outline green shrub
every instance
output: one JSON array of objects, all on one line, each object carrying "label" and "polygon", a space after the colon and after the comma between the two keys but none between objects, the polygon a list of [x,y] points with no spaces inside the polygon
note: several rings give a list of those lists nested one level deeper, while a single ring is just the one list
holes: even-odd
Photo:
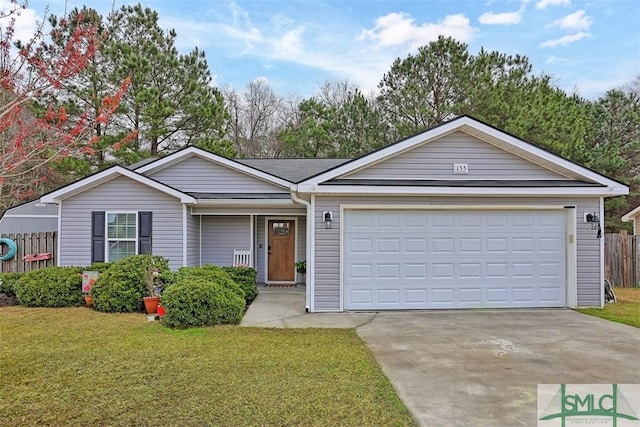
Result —
[{"label": "green shrub", "polygon": [[185,274],[165,290],[162,296],[162,303],[166,310],[166,314],[163,321],[166,326],[177,328],[183,328],[209,326],[219,324],[236,324],[240,322],[245,306],[244,299],[233,288],[214,280],[210,280],[202,276]]},{"label": "green shrub", "polygon": [[80,305],[82,301],[82,293],[81,289],[82,281],[82,268],[78,267],[49,267],[43,269],[27,272],[23,274],[19,281],[16,291],[16,296],[20,305],[31,307],[53,307],[76,306]]},{"label": "green shrub", "polygon": [[208,264],[200,267],[183,267],[178,270],[176,280],[180,281],[187,278],[193,279],[194,278],[201,278],[218,283],[223,286],[231,290],[245,300],[245,293],[242,288],[238,285],[224,269],[223,267]]},{"label": "green shrub", "polygon": [[100,273],[104,273],[112,264],[113,263],[101,262],[97,262],[83,269],[86,271],[96,271]]},{"label": "green shrub", "polygon": [[90,293],[93,298],[93,306],[96,310],[108,312],[132,312],[144,310],[143,297],[150,295],[146,281],[154,268],[158,268],[161,277],[169,272],[168,261],[159,256],[135,255],[111,263],[105,271],[99,276]]},{"label": "green shrub", "polygon": [[245,296],[244,296],[246,305],[249,305],[254,300],[258,293],[257,284],[257,272],[254,268],[246,267],[222,267],[223,271],[225,271],[235,283],[239,285],[244,292]]},{"label": "green shrub", "polygon": [[18,286],[19,281],[23,273],[0,273],[0,293],[4,293],[8,296],[15,297],[16,295],[16,290]]}]

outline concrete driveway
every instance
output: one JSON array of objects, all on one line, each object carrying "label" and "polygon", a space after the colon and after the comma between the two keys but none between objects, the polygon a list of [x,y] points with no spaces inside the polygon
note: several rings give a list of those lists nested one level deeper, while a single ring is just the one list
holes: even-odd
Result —
[{"label": "concrete driveway", "polygon": [[599,383],[640,384],[640,329],[603,320],[569,310],[536,310],[444,311],[420,312],[380,312],[368,323],[357,328],[358,334],[366,341],[405,404],[423,426],[536,426],[537,398],[537,384],[574,384]]}]

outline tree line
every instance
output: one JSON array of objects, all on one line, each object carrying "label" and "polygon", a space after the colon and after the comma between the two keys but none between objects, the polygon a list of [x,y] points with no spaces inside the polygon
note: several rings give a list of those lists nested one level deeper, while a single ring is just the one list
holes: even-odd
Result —
[{"label": "tree line", "polygon": [[[92,29],[97,46],[84,63],[46,91],[30,94],[28,114],[41,118],[51,111],[64,111],[66,128],[83,121],[91,123],[90,131],[81,136],[92,143],[64,151],[35,168],[22,166],[23,173],[0,179],[1,204],[3,208],[114,164],[129,165],[151,157],[161,156],[191,144],[228,157],[356,157],[464,114],[471,116],[631,186],[631,196],[607,200],[608,228],[617,228],[619,216],[639,203],[640,114],[640,76],[624,87],[613,88],[594,101],[555,88],[552,75],[534,73],[528,57],[483,50],[473,55],[466,44],[443,36],[403,58],[396,59],[381,79],[375,93],[366,94],[349,81],[328,81],[320,83],[315,93],[306,98],[277,95],[265,80],[250,81],[243,90],[214,87],[204,52],[196,48],[184,55],[176,50],[176,31],[160,28],[158,13],[139,4],[120,8],[105,17],[89,7],[75,9],[64,17],[51,16],[48,20],[49,43],[42,42],[42,58],[53,64],[82,28]],[[110,111],[109,120],[102,120],[106,102],[116,99],[118,104]],[[9,131],[0,127],[5,147],[14,143]],[[39,183],[28,193],[21,190],[28,181]],[[0,66],[10,68],[5,59]]]}]

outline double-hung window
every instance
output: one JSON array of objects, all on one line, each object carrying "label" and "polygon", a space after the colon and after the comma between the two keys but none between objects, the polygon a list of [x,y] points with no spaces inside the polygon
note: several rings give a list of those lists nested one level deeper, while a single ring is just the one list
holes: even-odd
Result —
[{"label": "double-hung window", "polygon": [[113,262],[120,259],[137,253],[137,213],[115,213],[107,212],[106,217],[107,262]]},{"label": "double-hung window", "polygon": [[91,263],[100,262],[113,262],[128,256],[138,254],[152,254],[152,236],[153,232],[152,221],[153,214],[149,211],[131,212],[118,212],[92,211],[91,216]]}]

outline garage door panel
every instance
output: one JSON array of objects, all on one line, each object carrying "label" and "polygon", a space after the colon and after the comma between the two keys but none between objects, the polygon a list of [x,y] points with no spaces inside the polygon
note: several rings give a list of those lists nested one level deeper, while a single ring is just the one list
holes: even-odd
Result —
[{"label": "garage door panel", "polygon": [[427,304],[427,290],[423,288],[421,289],[406,289],[405,293],[406,303],[411,305],[415,305],[424,306]]},{"label": "garage door panel", "polygon": [[377,240],[377,253],[382,254],[400,254],[400,240],[397,238],[381,238]]},{"label": "garage door panel", "polygon": [[347,210],[345,214],[344,249],[343,257],[344,305],[346,309],[460,308],[468,307],[564,307],[565,283],[565,220],[563,211],[403,211]]},{"label": "garage door panel", "polygon": [[404,267],[404,279],[421,279],[423,280],[427,278],[427,263],[414,263],[410,264],[405,262]]},{"label": "garage door panel", "polygon": [[356,307],[359,305],[364,307],[372,305],[373,301],[372,294],[372,290],[349,290],[349,300],[354,307]]},{"label": "garage door panel", "polygon": [[462,238],[458,239],[459,251],[462,255],[467,254],[471,254],[478,255],[482,250],[482,239],[478,237],[474,238]]},{"label": "garage door panel", "polygon": [[461,288],[459,291],[459,303],[475,303],[479,304],[482,300],[482,290],[478,287],[476,288]]},{"label": "garage door panel", "polygon": [[404,240],[405,246],[405,253],[410,254],[422,254],[427,255],[427,238],[408,238]]}]

